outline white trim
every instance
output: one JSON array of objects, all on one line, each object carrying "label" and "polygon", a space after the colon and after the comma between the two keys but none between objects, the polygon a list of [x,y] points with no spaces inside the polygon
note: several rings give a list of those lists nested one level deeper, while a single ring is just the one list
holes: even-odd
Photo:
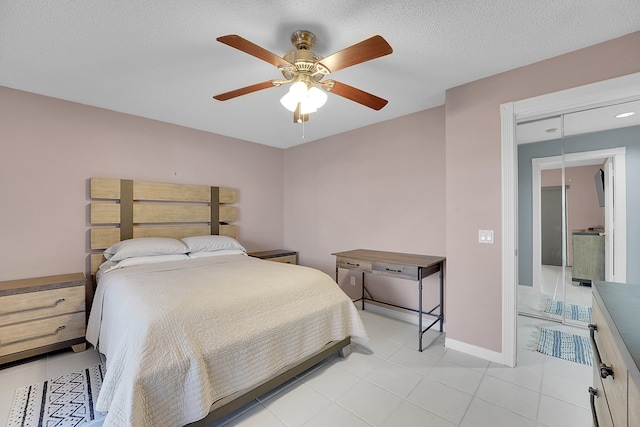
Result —
[{"label": "white trim", "polygon": [[[515,201],[517,201],[517,188],[516,184],[517,170],[516,145],[512,143],[507,145],[503,144],[501,157],[502,165],[502,273],[503,280],[502,293],[502,358],[498,363],[514,367],[516,360],[516,347],[511,344],[516,342],[517,328],[516,320],[517,316],[517,266],[517,207]],[[502,134],[502,141],[516,141],[514,103],[501,105]],[[506,281],[510,282],[512,286],[505,286]],[[505,260],[513,260],[513,262],[505,262]]]},{"label": "white trim", "polygon": [[[613,156],[613,167],[615,179],[614,187],[614,191],[605,192],[606,203],[614,207],[613,212],[613,223],[609,222],[606,231],[610,235],[606,237],[605,244],[612,244],[614,249],[612,252],[614,259],[610,261],[613,266],[613,271],[609,271],[606,280],[614,282],[626,283],[627,261],[626,251],[627,245],[627,225],[626,192],[626,179],[617,179],[620,177],[626,177],[626,163],[625,150],[620,154]],[[613,237],[613,243],[611,243],[611,237]],[[624,256],[618,256],[618,254],[624,254]]]},{"label": "white trim", "polygon": [[465,343],[448,338],[445,338],[445,348],[456,350],[473,356],[496,363],[500,364],[504,364],[504,357],[503,353],[496,352],[480,347],[475,346]]},{"label": "white trim", "polygon": [[634,73],[626,76],[528,99],[501,105],[502,139],[502,276],[503,313],[502,320],[502,355],[506,365],[511,366],[515,364],[516,345],[517,299],[516,287],[517,281],[517,255],[515,251],[517,240],[517,212],[516,208],[517,196],[517,188],[513,189],[517,176],[517,163],[514,154],[517,142],[514,127],[516,120],[540,118],[597,106],[640,99],[640,73]]},{"label": "white trim", "polygon": [[517,101],[514,104],[514,111],[517,121],[534,120],[552,116],[630,101],[638,100],[640,93],[640,72],[587,85],[539,96]]}]

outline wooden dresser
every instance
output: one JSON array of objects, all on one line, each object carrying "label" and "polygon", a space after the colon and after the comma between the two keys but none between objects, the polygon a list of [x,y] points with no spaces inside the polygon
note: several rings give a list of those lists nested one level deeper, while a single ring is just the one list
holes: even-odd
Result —
[{"label": "wooden dresser", "polygon": [[595,282],[593,289],[593,323],[589,325],[594,351],[594,386],[589,389],[591,396],[591,405],[595,426],[604,427],[640,427],[640,289],[640,285],[636,285],[606,282]]},{"label": "wooden dresser", "polygon": [[602,281],[605,277],[605,238],[602,232],[594,231],[574,231],[572,235],[573,259],[572,276],[572,280],[588,286],[591,286],[594,281]]},{"label": "wooden dresser", "polygon": [[86,280],[82,273],[68,274],[0,282],[0,365],[55,350],[72,346],[75,351],[83,351],[85,346],[86,310],[85,304]]}]

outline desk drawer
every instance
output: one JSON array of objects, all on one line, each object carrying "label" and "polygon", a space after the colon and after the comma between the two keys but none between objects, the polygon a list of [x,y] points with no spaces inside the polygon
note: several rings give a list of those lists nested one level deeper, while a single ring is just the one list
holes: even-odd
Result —
[{"label": "desk drawer", "polygon": [[85,333],[85,311],[74,313],[6,326],[0,327],[0,356],[2,356],[73,339],[83,337]]},{"label": "desk drawer", "polygon": [[71,313],[85,310],[85,290],[84,286],[76,286],[71,287],[24,293],[0,297],[0,326],[68,313]]},{"label": "desk drawer", "polygon": [[373,262],[373,273],[393,277],[397,277],[405,279],[414,280],[418,280],[418,267],[411,265],[406,265],[382,262]]},{"label": "desk drawer", "polygon": [[338,267],[342,268],[347,269],[362,271],[371,271],[372,265],[371,261],[358,259],[349,258],[341,257],[337,258]]}]

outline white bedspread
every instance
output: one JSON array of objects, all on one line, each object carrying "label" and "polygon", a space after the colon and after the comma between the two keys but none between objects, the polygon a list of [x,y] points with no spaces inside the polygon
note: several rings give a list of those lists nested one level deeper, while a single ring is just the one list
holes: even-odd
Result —
[{"label": "white bedspread", "polygon": [[351,336],[356,342],[366,340],[366,333],[354,305],[329,276],[315,269],[261,260],[241,255],[232,255],[131,267],[101,275],[94,299],[87,331],[87,340],[105,354],[107,371],[96,406],[98,411],[109,411],[103,426],[180,426],[203,418],[208,414],[211,404],[221,398],[259,382],[285,366],[316,351],[329,342]]}]

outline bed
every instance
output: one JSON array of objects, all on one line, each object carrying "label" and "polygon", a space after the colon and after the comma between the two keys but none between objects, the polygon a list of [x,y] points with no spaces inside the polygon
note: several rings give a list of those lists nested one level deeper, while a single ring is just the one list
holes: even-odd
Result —
[{"label": "bed", "polygon": [[[97,273],[97,283],[87,331],[87,340],[106,356],[106,373],[96,408],[107,413],[103,426],[193,425],[205,426],[223,417],[336,352],[347,352],[352,339],[364,343],[367,335],[353,304],[328,275],[312,268],[272,262],[249,257],[236,239],[234,190],[209,187],[146,183],[131,181],[91,179],[91,222],[92,272]],[[142,195],[152,187],[152,196]]]}]

